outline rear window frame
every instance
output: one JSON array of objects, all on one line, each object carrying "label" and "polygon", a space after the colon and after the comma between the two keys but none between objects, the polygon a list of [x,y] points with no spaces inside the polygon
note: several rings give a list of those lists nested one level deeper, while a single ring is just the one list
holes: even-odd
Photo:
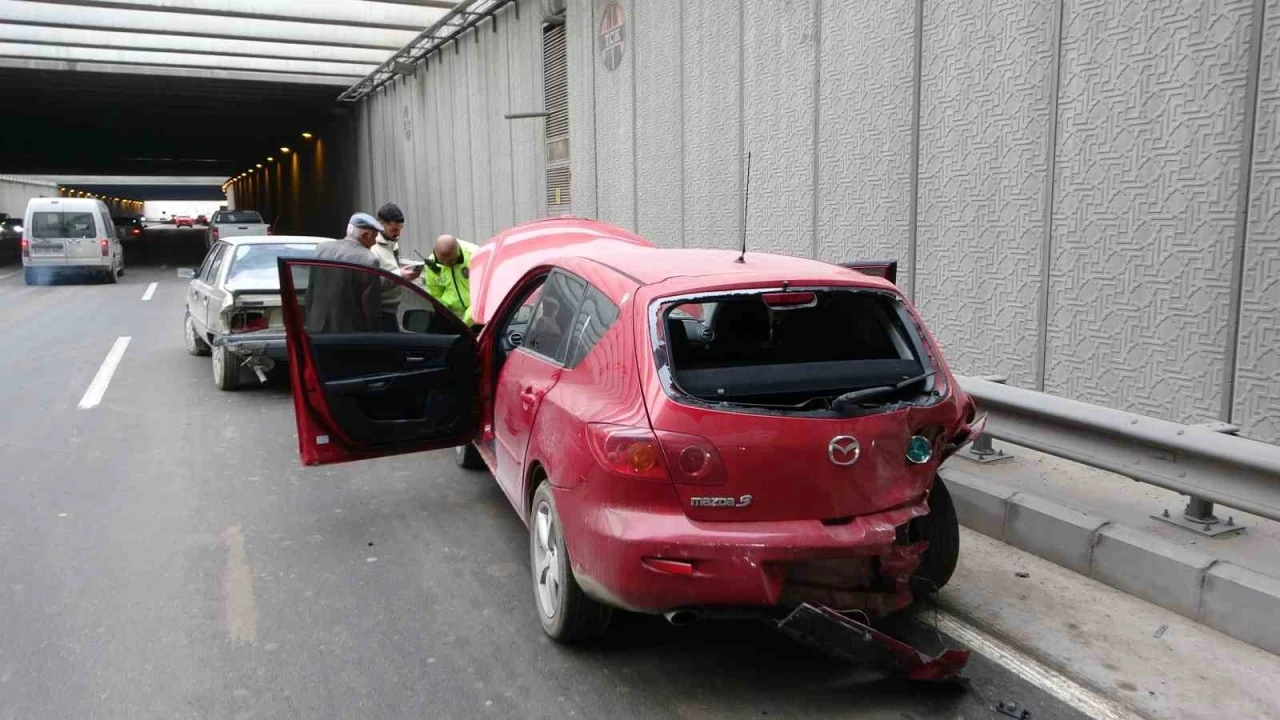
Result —
[{"label": "rear window frame", "polygon": [[730,401],[709,401],[690,394],[680,387],[674,376],[670,347],[666,337],[666,321],[670,311],[681,305],[693,303],[707,303],[740,296],[782,292],[846,292],[879,296],[888,300],[912,349],[920,360],[922,372],[934,373],[922,390],[930,399],[923,402],[891,403],[863,414],[875,414],[902,407],[932,407],[945,401],[951,394],[940,355],[918,317],[908,307],[902,295],[889,290],[848,285],[792,285],[788,284],[718,290],[706,290],[656,297],[650,300],[646,313],[646,321],[656,376],[667,398],[677,404],[704,409],[753,414],[827,418],[844,417],[829,409],[805,410],[738,403]]},{"label": "rear window frame", "polygon": [[[255,210],[228,210],[226,211],[217,211],[214,218],[211,220],[212,224],[234,224],[238,225],[245,224],[266,224],[260,213]],[[248,221],[242,220],[228,220],[224,216],[238,214],[240,213],[252,213],[257,216],[257,220]],[[186,218],[191,216],[182,216]]]}]

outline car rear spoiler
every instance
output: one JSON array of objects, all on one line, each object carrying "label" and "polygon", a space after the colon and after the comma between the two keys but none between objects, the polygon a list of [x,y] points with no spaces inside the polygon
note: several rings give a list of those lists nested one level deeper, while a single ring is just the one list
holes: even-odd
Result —
[{"label": "car rear spoiler", "polygon": [[896,285],[897,260],[891,261],[852,261],[838,264],[844,267],[855,270],[864,274],[881,277]]}]

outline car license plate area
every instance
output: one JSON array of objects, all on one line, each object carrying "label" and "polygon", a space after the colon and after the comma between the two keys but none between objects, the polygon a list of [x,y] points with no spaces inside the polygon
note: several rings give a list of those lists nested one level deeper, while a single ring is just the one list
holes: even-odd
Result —
[{"label": "car license plate area", "polygon": [[31,251],[33,255],[38,255],[42,256],[51,255],[60,255],[64,252],[64,248],[62,244],[54,245],[41,245],[33,244],[31,247]]}]

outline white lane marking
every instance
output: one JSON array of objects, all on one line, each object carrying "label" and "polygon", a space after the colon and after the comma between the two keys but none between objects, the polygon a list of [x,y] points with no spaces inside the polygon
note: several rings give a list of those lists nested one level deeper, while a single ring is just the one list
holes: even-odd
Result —
[{"label": "white lane marking", "polygon": [[147,301],[151,300],[158,286],[158,282],[151,282],[144,293],[142,297],[142,301]]},{"label": "white lane marking", "polygon": [[255,644],[257,639],[257,617],[252,568],[248,562],[244,536],[241,526],[237,524],[226,529],[221,536],[227,551],[227,560],[224,567],[222,584],[225,622],[229,636],[233,644]]},{"label": "white lane marking", "polygon": [[89,409],[97,406],[101,401],[118,366],[132,338],[124,335],[116,340],[79,403],[79,409]]},{"label": "white lane marking", "polygon": [[[1095,720],[1144,720],[1142,716],[1125,706],[1077,683],[1058,672],[997,639],[987,636],[964,621],[944,611],[938,611],[938,628],[961,643],[1034,685],[1044,690],[1069,706],[1079,710]],[[921,618],[927,622],[927,615]]]},{"label": "white lane marking", "polygon": [[22,271],[14,271],[6,274],[0,275],[0,281],[17,275]]}]

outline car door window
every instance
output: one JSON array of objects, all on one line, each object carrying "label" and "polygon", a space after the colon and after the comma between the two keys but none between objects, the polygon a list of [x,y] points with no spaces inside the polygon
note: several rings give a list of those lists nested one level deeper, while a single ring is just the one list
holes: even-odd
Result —
[{"label": "car door window", "polygon": [[218,244],[214,250],[215,254],[210,262],[205,269],[201,276],[202,281],[211,286],[216,284],[216,278],[218,277],[226,252],[227,245],[223,244]]},{"label": "car door window", "polygon": [[[323,443],[310,436],[316,444],[340,443],[349,449],[399,446],[396,451],[425,449],[438,443],[451,447],[471,439],[477,420],[475,338],[457,317],[409,282],[373,267],[338,264],[306,258],[281,258],[281,284],[291,356],[302,360],[293,377],[301,373],[318,381],[322,398],[306,392],[295,382],[295,397],[301,396],[328,431]],[[401,289],[395,311],[384,303],[383,282],[395,283]],[[395,318],[395,328],[386,322],[389,314]]]},{"label": "car door window", "polygon": [[498,339],[502,358],[522,345],[528,332],[535,308],[541,298],[542,289],[546,279],[545,275],[533,281],[530,286],[525,289],[523,296],[505,321],[501,326],[502,330]]},{"label": "car door window", "polygon": [[522,347],[537,354],[557,362],[563,362],[574,319],[586,288],[586,283],[580,279],[561,271],[555,271],[549,277],[542,289],[541,296],[533,311]]},{"label": "car door window", "polygon": [[212,264],[214,258],[219,251],[220,247],[216,245],[208,251],[199,269],[194,276],[195,278],[202,279],[206,276]]},{"label": "car door window", "polygon": [[602,337],[618,318],[618,307],[595,287],[588,285],[583,301],[572,325],[565,365],[571,368],[577,366],[591,351]]}]

